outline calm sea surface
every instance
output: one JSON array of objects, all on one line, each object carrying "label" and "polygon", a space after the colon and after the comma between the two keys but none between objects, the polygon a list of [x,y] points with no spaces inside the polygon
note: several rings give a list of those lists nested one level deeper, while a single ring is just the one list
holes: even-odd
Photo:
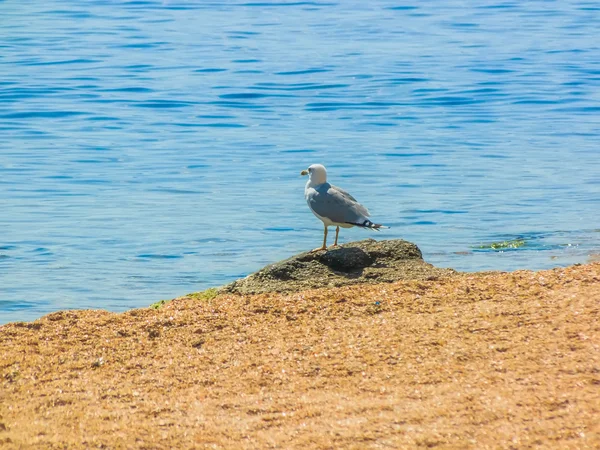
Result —
[{"label": "calm sea surface", "polygon": [[[342,230],[341,240],[403,238],[417,243],[430,263],[466,271],[540,269],[599,259],[600,238],[600,7],[596,1],[330,1],[9,1],[0,2],[0,323],[34,319],[48,312],[68,308],[100,308],[121,311],[226,283],[271,263],[321,244],[322,226],[305,205],[300,171],[313,162],[327,165],[331,182],[345,188],[371,209],[373,219],[392,227],[379,235],[358,229]],[[503,251],[477,247],[517,239],[520,247]]]}]

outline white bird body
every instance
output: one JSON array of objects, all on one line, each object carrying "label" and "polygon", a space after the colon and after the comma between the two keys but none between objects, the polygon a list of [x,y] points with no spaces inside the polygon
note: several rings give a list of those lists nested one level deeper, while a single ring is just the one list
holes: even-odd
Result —
[{"label": "white bird body", "polygon": [[326,250],[326,240],[329,226],[336,226],[336,236],[334,246],[336,247],[340,228],[350,228],[356,226],[377,231],[381,228],[388,228],[374,223],[369,220],[370,212],[346,191],[327,182],[327,173],[325,167],[319,164],[313,164],[306,170],[301,172],[302,175],[309,175],[309,180],[305,187],[305,198],[309,207],[315,216],[324,223],[324,239],[322,247],[313,251]]}]

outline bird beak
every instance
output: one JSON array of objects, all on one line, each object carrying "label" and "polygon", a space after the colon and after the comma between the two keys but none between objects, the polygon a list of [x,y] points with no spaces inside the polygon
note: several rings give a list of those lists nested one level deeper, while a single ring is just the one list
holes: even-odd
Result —
[{"label": "bird beak", "polygon": [[304,176],[308,175],[308,171],[306,170],[302,170],[300,174],[303,176]]}]

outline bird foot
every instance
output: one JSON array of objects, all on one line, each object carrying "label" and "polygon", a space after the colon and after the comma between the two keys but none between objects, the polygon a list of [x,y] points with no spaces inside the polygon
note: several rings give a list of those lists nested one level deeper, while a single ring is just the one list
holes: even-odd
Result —
[{"label": "bird foot", "polygon": [[337,248],[341,247],[337,244],[334,244],[328,247],[329,248]]},{"label": "bird foot", "polygon": [[324,250],[327,250],[327,247],[323,246],[319,248],[316,248],[310,251],[309,253],[312,253]]}]

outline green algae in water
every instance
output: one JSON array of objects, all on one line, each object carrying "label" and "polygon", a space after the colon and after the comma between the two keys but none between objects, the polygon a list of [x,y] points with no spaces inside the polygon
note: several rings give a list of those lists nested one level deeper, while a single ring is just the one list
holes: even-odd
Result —
[{"label": "green algae in water", "polygon": [[515,239],[511,240],[496,242],[475,247],[476,249],[491,250],[496,250],[515,249],[520,248],[526,246],[526,241],[523,239]]}]

